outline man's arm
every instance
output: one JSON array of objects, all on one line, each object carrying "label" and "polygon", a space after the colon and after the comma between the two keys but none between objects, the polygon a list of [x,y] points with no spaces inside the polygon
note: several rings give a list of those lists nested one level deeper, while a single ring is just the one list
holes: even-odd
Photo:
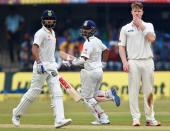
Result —
[{"label": "man's arm", "polygon": [[75,60],[70,61],[71,64],[76,66],[84,64],[85,62],[88,58],[84,56],[82,56],[78,58],[73,59]]},{"label": "man's arm", "polygon": [[40,63],[39,52],[39,46],[37,44],[33,44],[32,47],[32,53],[34,60],[38,63]]},{"label": "man's arm", "polygon": [[129,71],[129,67],[128,62],[126,56],[125,46],[119,46],[119,54],[121,58],[123,65],[123,69],[126,73],[127,72]]},{"label": "man's arm", "polygon": [[141,23],[140,27],[144,34],[146,39],[150,42],[153,43],[154,42],[156,38],[154,34],[151,32],[147,32],[147,31],[144,25],[142,24]]},{"label": "man's arm", "polygon": [[107,62],[107,61],[109,57],[109,49],[105,49],[102,53],[102,60],[103,62]]},{"label": "man's arm", "polygon": [[40,74],[44,74],[46,71],[44,67],[42,62],[41,61],[39,57],[39,45],[35,44],[33,44],[32,47],[32,53],[33,57],[37,64],[37,73]]},{"label": "man's arm", "polygon": [[149,42],[153,43],[154,42],[156,38],[154,34],[150,32],[148,32],[145,37]]},{"label": "man's arm", "polygon": [[133,20],[133,24],[134,24],[139,28],[140,28],[143,33],[144,34],[146,39],[150,42],[153,43],[154,42],[156,38],[153,32],[154,32],[153,25],[150,25],[150,29],[148,30],[143,24],[141,19],[137,17]]}]

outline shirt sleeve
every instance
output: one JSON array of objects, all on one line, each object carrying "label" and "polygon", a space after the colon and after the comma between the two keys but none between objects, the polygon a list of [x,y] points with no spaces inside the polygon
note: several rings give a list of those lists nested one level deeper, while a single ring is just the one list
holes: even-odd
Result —
[{"label": "shirt sleeve", "polygon": [[101,45],[100,43],[102,51],[106,50],[107,49],[106,45],[101,42],[103,41],[100,41]]},{"label": "shirt sleeve", "polygon": [[118,45],[121,46],[126,46],[126,38],[125,29],[126,28],[122,27],[120,33]]},{"label": "shirt sleeve", "polygon": [[145,36],[147,33],[152,33],[156,36],[153,25],[152,23],[148,23],[149,24],[146,26],[144,31],[143,32]]},{"label": "shirt sleeve", "polygon": [[42,44],[44,37],[43,39],[43,34],[39,31],[35,33],[34,38],[33,44],[36,44],[40,46]]},{"label": "shirt sleeve", "polygon": [[91,53],[92,53],[92,49],[93,50],[89,43],[87,42],[85,42],[83,46],[83,50],[82,51],[81,56],[83,56],[87,58],[89,58]]}]

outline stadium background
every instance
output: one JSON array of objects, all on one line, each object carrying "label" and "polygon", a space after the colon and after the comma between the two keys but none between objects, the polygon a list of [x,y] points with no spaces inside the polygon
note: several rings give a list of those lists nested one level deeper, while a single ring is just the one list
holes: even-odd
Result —
[{"label": "stadium background", "polygon": [[[113,118],[114,124],[123,125],[121,122],[123,108],[125,108],[128,115],[124,125],[129,125],[131,120],[129,114],[128,103],[127,78],[127,74],[122,72],[122,66],[118,52],[117,44],[119,35],[120,27],[131,21],[130,6],[131,0],[0,0],[0,53],[0,114],[6,113],[9,115],[0,115],[0,117],[5,118],[0,120],[0,124],[10,124],[9,112],[11,111],[12,107],[11,105],[15,106],[21,96],[29,87],[31,79],[31,75],[33,60],[31,56],[31,47],[33,36],[36,30],[41,27],[40,19],[42,11],[45,9],[52,9],[55,11],[57,18],[57,25],[55,29],[56,33],[57,41],[56,59],[61,67],[60,67],[59,71],[63,77],[64,77],[76,88],[80,87],[79,72],[80,68],[75,67],[67,68],[61,65],[61,60],[58,55],[58,49],[62,50],[72,55],[79,56],[82,48],[83,40],[79,35],[79,29],[83,21],[87,19],[92,19],[96,22],[98,29],[97,36],[101,38],[108,48],[110,48],[110,56],[107,65],[104,69],[104,79],[100,89],[104,90],[113,86],[117,87],[118,92],[122,99],[124,104],[120,109],[112,109],[119,114],[116,118]],[[170,28],[169,24],[170,20],[170,1],[166,0],[144,0],[144,14],[143,19],[153,23],[156,31],[157,38],[153,46],[155,66],[156,73],[155,74],[155,80],[154,91],[156,103],[156,112],[158,109],[158,119],[164,122],[166,126],[170,126],[170,114],[168,112],[170,108],[168,105],[170,96]],[[37,103],[44,106],[42,100],[47,99],[44,104],[48,104],[49,100],[49,96],[48,87],[44,84],[42,95]],[[70,108],[70,99],[65,93],[66,107]],[[44,119],[44,122],[36,122],[39,124],[51,124],[49,119],[47,123]],[[37,109],[36,104],[31,107],[34,111]],[[69,116],[70,111],[66,108],[66,114]],[[75,125],[80,121],[76,116]],[[26,119],[26,123],[31,123],[32,120]],[[78,104],[78,109],[82,110],[82,106]],[[110,108],[110,103],[103,106]],[[115,120],[120,118],[120,122],[115,122]],[[71,99],[71,104],[75,105],[75,104]],[[158,108],[160,107],[164,108],[161,110]],[[164,130],[170,130],[169,127]],[[141,92],[140,98],[142,98],[142,94]],[[72,108],[70,110],[74,112]],[[86,109],[84,112],[87,113]],[[90,117],[87,121],[89,122]]]}]

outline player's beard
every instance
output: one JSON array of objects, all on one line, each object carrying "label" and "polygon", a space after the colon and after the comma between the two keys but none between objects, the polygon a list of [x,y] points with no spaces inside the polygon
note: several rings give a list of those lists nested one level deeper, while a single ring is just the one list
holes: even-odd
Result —
[{"label": "player's beard", "polygon": [[46,26],[45,27],[49,29],[54,28],[55,28],[56,24],[56,21],[54,19],[53,23],[49,23],[44,20],[42,20],[42,25]]}]

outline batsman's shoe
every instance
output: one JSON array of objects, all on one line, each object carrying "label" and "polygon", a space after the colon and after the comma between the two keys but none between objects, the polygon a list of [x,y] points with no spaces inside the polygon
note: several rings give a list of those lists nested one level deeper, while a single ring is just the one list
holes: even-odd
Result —
[{"label": "batsman's shoe", "polygon": [[133,121],[132,125],[135,126],[140,126],[140,121],[138,120],[133,120]]},{"label": "batsman's shoe", "polygon": [[100,121],[101,120],[96,120],[90,123],[93,125],[105,125],[110,124],[110,122],[107,118],[106,120]]},{"label": "batsman's shoe", "polygon": [[71,125],[72,119],[63,119],[63,120],[56,123],[55,124],[55,128],[58,128],[69,125],[70,123]]},{"label": "batsman's shoe", "polygon": [[103,112],[100,116],[101,117],[95,120],[96,121],[91,122],[92,125],[103,125],[110,124],[110,122],[108,118],[108,115],[107,114]]},{"label": "batsman's shoe", "polygon": [[161,126],[161,123],[159,121],[155,120],[147,120],[146,122],[146,126]]},{"label": "batsman's shoe", "polygon": [[112,95],[112,98],[116,105],[116,106],[120,106],[120,98],[117,94],[116,89],[112,87],[110,90]]},{"label": "batsman's shoe", "polygon": [[16,125],[14,126],[19,127],[20,125],[20,116],[16,116],[14,112],[15,109],[13,109],[12,114],[12,121],[13,125]]}]

